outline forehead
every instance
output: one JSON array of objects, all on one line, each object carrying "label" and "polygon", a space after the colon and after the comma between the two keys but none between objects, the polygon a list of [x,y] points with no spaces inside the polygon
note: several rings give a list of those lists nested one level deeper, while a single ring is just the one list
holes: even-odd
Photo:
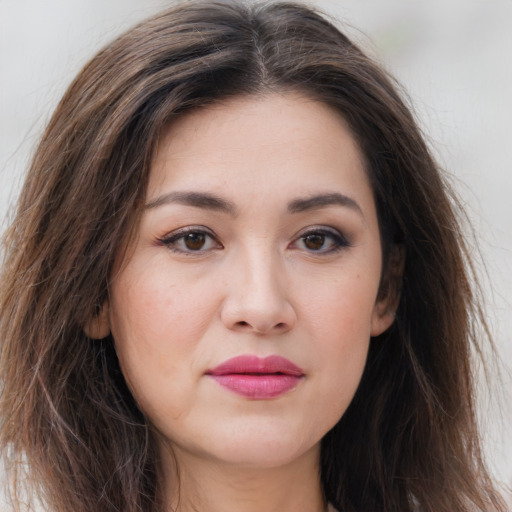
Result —
[{"label": "forehead", "polygon": [[165,190],[185,188],[190,186],[205,187],[219,192],[236,185],[252,188],[263,194],[292,186],[302,195],[309,192],[312,187],[321,188],[344,187],[346,192],[355,187],[370,189],[364,166],[362,154],[347,124],[341,116],[329,106],[298,94],[273,94],[259,96],[239,97],[197,110],[185,115],[168,126],[160,139],[153,161],[148,192],[149,199]]}]

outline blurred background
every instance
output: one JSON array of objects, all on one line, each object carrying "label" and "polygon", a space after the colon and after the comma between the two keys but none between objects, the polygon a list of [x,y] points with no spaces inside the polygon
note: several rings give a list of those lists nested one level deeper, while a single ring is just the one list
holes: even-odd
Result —
[{"label": "blurred background", "polygon": [[[485,298],[491,326],[501,360],[501,378],[493,371],[490,388],[482,385],[480,412],[487,457],[498,480],[512,486],[512,117],[512,0],[316,0],[308,3],[322,9],[337,20],[366,51],[375,56],[404,85],[438,159],[449,175],[467,209],[486,265],[483,269]],[[131,25],[173,2],[160,0],[0,0],[0,221],[3,230],[23,178],[29,158],[47,121],[65,89],[87,60],[102,46]]]}]

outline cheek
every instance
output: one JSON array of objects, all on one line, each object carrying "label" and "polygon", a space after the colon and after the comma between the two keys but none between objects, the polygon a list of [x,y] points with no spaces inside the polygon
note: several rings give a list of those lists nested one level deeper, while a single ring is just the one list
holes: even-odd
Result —
[{"label": "cheek", "polygon": [[[205,325],[205,321],[214,307],[213,298],[205,293],[204,286],[186,280],[175,273],[171,274],[164,267],[158,268],[158,259],[155,263],[151,262],[144,264],[145,270],[134,272],[128,267],[112,286],[111,325],[116,343],[146,353],[165,354],[171,352],[185,350],[196,342]],[[137,261],[132,265],[137,269]]]},{"label": "cheek", "polygon": [[302,308],[308,317],[312,336],[316,333],[323,333],[322,339],[333,350],[343,350],[370,338],[371,322],[378,290],[379,272],[372,268],[367,272],[363,272],[358,268],[347,267],[338,272],[335,279],[324,280],[321,286],[316,287],[310,286],[309,289],[315,290],[307,295],[307,290],[303,290],[304,299],[302,303]]},{"label": "cheek", "polygon": [[366,362],[370,340],[371,322],[377,288],[375,276],[370,279],[360,277],[355,273],[345,278],[341,277],[336,283],[326,287],[309,301],[309,335],[314,341],[315,349],[312,353],[312,363],[317,370],[318,385],[312,405],[314,412],[319,418],[323,416],[327,423],[332,427],[338,421],[349,405],[358,387]]},{"label": "cheek", "polygon": [[[148,270],[137,271],[128,266],[112,285],[110,316],[111,329],[123,374],[132,393],[143,411],[149,416],[153,416],[153,411],[166,410],[170,417],[178,416],[186,408],[187,384],[191,378],[191,370],[198,353],[198,348],[209,318],[215,313],[214,298],[205,294],[204,287],[180,281],[176,274],[172,277],[156,264],[147,264],[141,267]],[[163,403],[162,389],[168,390],[170,395],[176,397],[176,401]]]}]

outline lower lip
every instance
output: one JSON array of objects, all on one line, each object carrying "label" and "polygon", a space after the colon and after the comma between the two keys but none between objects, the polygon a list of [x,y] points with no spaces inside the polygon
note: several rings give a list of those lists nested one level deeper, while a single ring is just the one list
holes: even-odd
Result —
[{"label": "lower lip", "polygon": [[228,374],[226,375],[210,375],[214,380],[222,386],[235,393],[248,398],[257,399],[270,399],[281,395],[295,388],[299,383],[302,377],[282,374]]}]

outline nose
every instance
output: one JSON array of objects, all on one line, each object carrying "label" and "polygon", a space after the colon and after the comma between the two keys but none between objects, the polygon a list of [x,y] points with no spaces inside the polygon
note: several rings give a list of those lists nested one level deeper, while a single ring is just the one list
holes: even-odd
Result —
[{"label": "nose", "polygon": [[247,254],[231,264],[227,278],[227,293],[222,305],[221,318],[225,326],[233,330],[261,335],[273,333],[277,334],[286,332],[293,328],[297,319],[295,310],[290,299],[291,291],[283,271],[279,264],[277,255],[269,254],[270,251],[254,251]]}]

